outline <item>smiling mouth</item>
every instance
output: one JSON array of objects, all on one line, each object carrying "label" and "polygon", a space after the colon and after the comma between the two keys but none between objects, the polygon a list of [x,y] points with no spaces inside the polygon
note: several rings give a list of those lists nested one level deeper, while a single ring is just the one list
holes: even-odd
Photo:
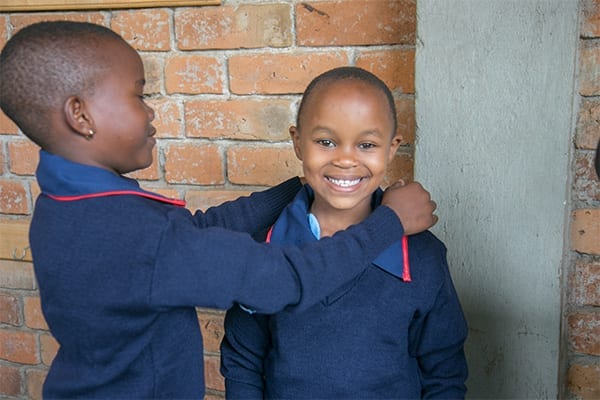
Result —
[{"label": "smiling mouth", "polygon": [[343,188],[347,188],[352,187],[357,185],[361,182],[362,178],[352,179],[353,180],[337,179],[329,177],[325,178],[330,182],[335,185]]}]

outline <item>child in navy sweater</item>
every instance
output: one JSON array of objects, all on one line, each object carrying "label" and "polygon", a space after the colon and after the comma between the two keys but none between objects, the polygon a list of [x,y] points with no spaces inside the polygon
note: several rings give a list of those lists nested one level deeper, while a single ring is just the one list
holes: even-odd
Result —
[{"label": "child in navy sweater", "polygon": [[[429,398],[452,399],[465,398],[467,370],[463,347],[467,332],[467,326],[448,270],[445,247],[431,232],[425,232],[409,237],[397,235],[393,244],[380,252],[369,268],[314,306],[304,310],[285,310],[274,315],[251,314],[236,306],[227,312],[225,323],[226,334],[221,346],[222,372],[226,380],[226,393],[228,399],[408,399]],[[266,238],[270,243],[299,245],[321,241],[352,225],[365,220],[379,209],[382,197],[381,185],[387,168],[402,140],[398,135],[394,100],[387,86],[373,74],[355,67],[343,67],[323,73],[309,85],[300,104],[296,126],[290,129],[297,157],[302,161],[307,185],[283,212]],[[341,268],[348,266],[340,254],[335,257]]]},{"label": "child in navy sweater", "polygon": [[41,147],[36,177],[41,188],[30,227],[30,244],[45,318],[60,347],[44,383],[43,398],[202,398],[204,394],[203,352],[195,306],[229,308],[235,301],[262,313],[276,312],[289,305],[304,310],[364,270],[365,264],[392,243],[392,237],[423,230],[435,223],[434,204],[420,185],[407,185],[387,192],[383,207],[368,220],[319,245],[309,244],[301,247],[258,244],[249,236],[267,228],[302,186],[297,177],[276,187],[193,215],[183,207],[184,203],[141,189],[137,182],[122,175],[151,165],[155,141],[154,112],[144,101],[144,72],[141,58],[117,33],[95,24],[60,21],[36,23],[21,30],[8,41],[0,55],[0,108],[16,123],[24,134]]}]

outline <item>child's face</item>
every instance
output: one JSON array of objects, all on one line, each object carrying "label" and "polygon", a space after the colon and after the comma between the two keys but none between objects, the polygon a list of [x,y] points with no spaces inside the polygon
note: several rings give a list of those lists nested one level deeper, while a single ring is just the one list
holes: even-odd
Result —
[{"label": "child's face", "polygon": [[380,90],[358,80],[344,80],[327,84],[318,88],[312,94],[312,99],[305,106],[300,121],[301,132],[294,127],[290,129],[297,157],[303,162],[303,170],[307,183],[316,191],[313,207],[325,212],[352,211],[364,215],[369,213],[372,193],[380,186],[384,178],[388,164],[392,160],[400,142],[400,137],[395,135],[392,118],[386,96]]},{"label": "child's face", "polygon": [[84,97],[84,103],[93,120],[93,124],[95,132],[90,142],[93,149],[92,155],[94,164],[98,166],[121,174],[148,167],[152,162],[152,151],[156,141],[153,137],[157,130],[150,124],[154,118],[154,112],[145,102],[143,97],[145,84],[143,64],[137,52],[126,44],[115,41],[108,41],[100,57],[106,57],[109,68],[97,83],[91,94]]}]

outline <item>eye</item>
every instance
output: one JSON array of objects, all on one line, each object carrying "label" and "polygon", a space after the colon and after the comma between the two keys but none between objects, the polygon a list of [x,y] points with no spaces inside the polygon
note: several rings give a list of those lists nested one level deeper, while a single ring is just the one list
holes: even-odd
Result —
[{"label": "eye", "polygon": [[364,142],[366,143],[361,143],[359,144],[359,148],[365,150],[372,149],[378,146],[377,145],[377,144],[369,142]]},{"label": "eye", "polygon": [[318,144],[325,147],[335,147],[335,143],[332,141],[328,139],[319,139],[315,141]]}]

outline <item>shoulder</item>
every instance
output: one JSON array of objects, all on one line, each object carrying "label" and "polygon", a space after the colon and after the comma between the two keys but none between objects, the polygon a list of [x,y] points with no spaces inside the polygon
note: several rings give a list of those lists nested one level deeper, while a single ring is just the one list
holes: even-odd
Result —
[{"label": "shoulder", "polygon": [[420,274],[424,277],[428,276],[430,279],[439,280],[443,280],[448,273],[448,266],[446,257],[447,253],[447,249],[444,243],[430,231],[426,231],[418,234],[409,236],[409,255],[411,264],[411,271],[415,274]]},{"label": "shoulder", "polygon": [[430,231],[425,231],[418,234],[413,235],[409,236],[409,246],[413,249],[419,252],[419,254],[425,255],[436,256],[441,256],[445,257],[447,250],[446,246],[441,240]]}]

